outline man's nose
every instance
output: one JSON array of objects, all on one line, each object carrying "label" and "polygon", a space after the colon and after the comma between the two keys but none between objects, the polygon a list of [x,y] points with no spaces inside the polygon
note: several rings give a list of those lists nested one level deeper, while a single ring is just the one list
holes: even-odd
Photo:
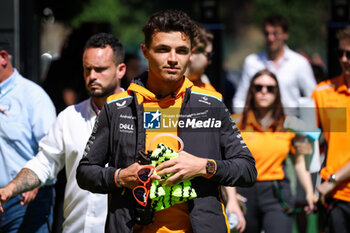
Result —
[{"label": "man's nose", "polygon": [[271,41],[270,42],[275,40],[276,38],[276,37],[273,33],[269,33],[266,38],[267,41]]},{"label": "man's nose", "polygon": [[90,72],[90,76],[89,74],[90,78],[90,79],[94,80],[97,79],[97,73],[93,68]]},{"label": "man's nose", "polygon": [[345,53],[344,51],[341,57],[341,61],[345,62],[349,60],[348,59],[346,55],[346,51]]},{"label": "man's nose", "polygon": [[177,60],[176,51],[172,50],[169,52],[168,61],[168,63],[171,64],[177,64]]}]

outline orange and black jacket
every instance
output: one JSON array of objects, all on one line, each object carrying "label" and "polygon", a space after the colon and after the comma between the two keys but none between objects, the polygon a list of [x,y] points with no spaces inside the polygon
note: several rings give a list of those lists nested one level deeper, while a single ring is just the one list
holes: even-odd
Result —
[{"label": "orange and black jacket", "polygon": [[[227,223],[219,193],[219,186],[252,186],[256,180],[257,172],[255,166],[255,160],[241,138],[240,133],[231,117],[229,112],[220,99],[202,92],[200,88],[192,86],[186,89],[180,113],[180,120],[195,122],[213,120],[222,121],[219,128],[192,127],[186,128],[179,128],[179,135],[184,143],[184,151],[200,157],[214,159],[217,164],[217,172],[209,179],[198,177],[192,179],[192,185],[197,193],[197,198],[188,201],[189,211],[193,232],[209,233],[216,232],[228,232]],[[135,216],[134,211],[136,203],[133,198],[132,190],[125,188],[117,188],[114,179],[114,175],[117,168],[125,168],[136,162],[136,155],[139,150],[145,151],[145,130],[143,126],[143,116],[144,112],[143,105],[137,102],[136,92],[128,90],[116,96],[109,97],[97,119],[92,134],[86,147],[84,155],[77,169],[77,180],[80,187],[95,193],[109,193],[109,207],[106,225],[106,232],[133,232],[133,227],[135,223]],[[132,82],[144,87],[147,80],[147,72]],[[201,123],[196,126],[203,126]],[[104,166],[108,163],[108,167]]]}]

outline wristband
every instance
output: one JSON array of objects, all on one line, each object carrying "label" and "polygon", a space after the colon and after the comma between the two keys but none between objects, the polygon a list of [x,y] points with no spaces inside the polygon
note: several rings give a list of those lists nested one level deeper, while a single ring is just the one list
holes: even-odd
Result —
[{"label": "wristband", "polygon": [[121,168],[120,168],[116,170],[114,178],[115,183],[118,188],[122,188],[122,186],[120,182],[119,175],[119,174],[121,170]]}]

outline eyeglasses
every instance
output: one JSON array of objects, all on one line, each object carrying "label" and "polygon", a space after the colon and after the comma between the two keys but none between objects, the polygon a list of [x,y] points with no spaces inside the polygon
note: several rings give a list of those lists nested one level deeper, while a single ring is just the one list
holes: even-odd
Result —
[{"label": "eyeglasses", "polygon": [[340,58],[342,58],[345,52],[345,54],[346,58],[349,59],[350,59],[350,51],[342,50],[343,49],[339,49],[335,52],[337,52],[337,56]]},{"label": "eyeglasses", "polygon": [[136,186],[133,190],[133,195],[136,201],[141,205],[145,207],[146,205],[147,207],[147,202],[150,190],[151,182],[151,175],[152,175],[155,168],[151,165],[147,165],[138,170],[137,173],[138,180],[144,185],[142,186]]},{"label": "eyeglasses", "polygon": [[268,92],[274,94],[276,89],[276,86],[272,85],[266,85],[254,84],[254,88],[255,92],[261,92],[264,86],[265,87],[266,87]]}]

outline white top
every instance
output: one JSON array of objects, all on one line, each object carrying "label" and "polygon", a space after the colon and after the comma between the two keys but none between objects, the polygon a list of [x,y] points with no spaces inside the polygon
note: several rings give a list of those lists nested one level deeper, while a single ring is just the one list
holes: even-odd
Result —
[{"label": "white top", "polygon": [[88,191],[80,189],[76,181],[76,169],[83,154],[87,142],[91,134],[96,117],[96,114],[92,108],[90,98],[78,104],[70,106],[60,113],[55,123],[48,133],[39,143],[40,152],[24,166],[30,169],[36,173],[42,183],[46,183],[46,180],[54,179],[59,171],[65,166],[67,181],[65,189],[64,210],[64,215],[63,232],[69,233],[74,232],[74,233],[81,232],[87,233],[104,232],[105,221],[107,214],[107,195],[99,194],[93,194]]},{"label": "white top", "polygon": [[299,97],[303,96],[310,97],[314,88],[316,87],[316,83],[311,66],[305,57],[291,50],[286,45],[284,48],[284,56],[279,61],[276,66],[273,61],[268,59],[266,51],[261,53],[248,55],[244,62],[242,73],[241,80],[233,100],[233,106],[236,113],[241,113],[245,104],[246,97],[249,87],[251,79],[259,70],[267,69],[274,73],[277,77],[281,92],[282,103],[285,109],[285,113],[295,115],[297,114],[298,101]]}]

